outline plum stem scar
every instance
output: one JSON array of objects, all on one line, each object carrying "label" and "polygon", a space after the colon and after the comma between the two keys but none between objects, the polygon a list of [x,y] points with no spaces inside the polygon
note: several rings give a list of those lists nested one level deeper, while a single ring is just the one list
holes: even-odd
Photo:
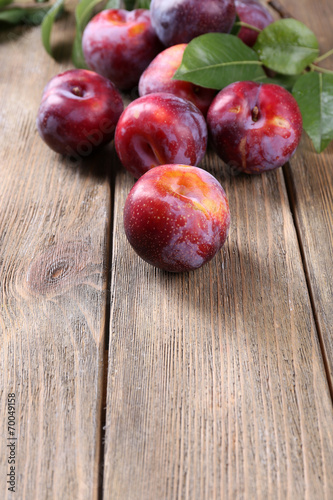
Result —
[{"label": "plum stem scar", "polygon": [[79,97],[82,97],[83,93],[82,95],[82,90],[77,86],[76,86],[72,88],[72,93],[75,95]]},{"label": "plum stem scar", "polygon": [[257,122],[259,117],[259,110],[257,106],[255,106],[252,110],[252,120],[255,122]]}]

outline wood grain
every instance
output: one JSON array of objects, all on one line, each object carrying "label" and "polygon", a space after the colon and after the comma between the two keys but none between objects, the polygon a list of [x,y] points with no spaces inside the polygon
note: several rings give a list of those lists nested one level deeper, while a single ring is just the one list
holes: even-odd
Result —
[{"label": "wood grain", "polygon": [[[104,486],[105,497],[133,499],[284,499],[329,499],[333,497],[333,424],[330,392],[331,358],[332,293],[330,278],[332,266],[332,179],[332,149],[320,156],[316,156],[305,137],[290,167],[258,177],[234,176],[212,155],[204,164],[222,183],[228,194],[233,218],[231,235],[221,255],[199,271],[181,275],[171,275],[151,268],[138,259],[125,240],[122,224],[122,207],[133,181],[120,169],[116,181],[114,249],[106,437],[106,452]],[[314,4],[295,1],[282,4],[297,18],[302,20],[317,33],[323,52],[333,46],[331,42],[332,11],[326,1]]]},{"label": "wood grain", "polygon": [[[319,334],[333,398],[333,338],[332,334],[333,316],[333,287],[331,278],[333,266],[333,143],[320,155],[316,154],[309,138],[305,134],[299,152],[285,169],[287,183],[301,247]],[[333,12],[331,2],[323,0],[319,3],[307,2],[300,11],[298,7],[299,2],[293,0],[288,2],[288,7],[292,14],[313,30],[319,40],[322,55],[333,47]],[[333,71],[333,57],[320,63]]]},{"label": "wood grain", "polygon": [[230,237],[222,252],[211,263],[194,272],[175,275],[156,270],[137,257],[127,243],[122,227],[122,207],[133,180],[120,168],[116,178],[111,310],[104,490],[105,497],[133,500],[168,499],[216,499],[220,498],[273,499],[293,498],[330,499],[333,494],[332,456],[333,436],[332,406],[297,239],[286,191],[282,170],[259,176],[234,176],[215,156],[209,156],[203,165],[225,186],[230,203],[232,226]]},{"label": "wood grain", "polygon": [[[108,151],[80,165],[73,164],[48,149],[38,136],[35,121],[43,88],[51,77],[68,67],[67,63],[55,63],[42,48],[39,28],[19,28],[2,32],[0,40],[1,94],[0,221],[0,370],[2,429],[1,433],[0,488],[2,498],[37,499],[96,499],[101,476],[100,459],[103,363],[110,210],[110,191],[106,168],[110,161]],[[8,392],[16,394],[16,493],[10,493],[7,489],[7,397]],[[55,29],[56,52],[60,58],[68,57],[68,44],[73,34],[73,21],[65,18]]]},{"label": "wood grain", "polygon": [[[218,178],[228,193],[232,215],[232,231],[225,247],[213,261],[196,272],[172,275],[152,268],[139,259],[128,245],[122,227],[122,207],[133,180],[120,166],[116,166],[111,298],[107,293],[111,211],[109,172],[114,165],[112,147],[79,166],[66,161],[47,149],[36,133],[35,118],[43,87],[50,77],[68,67],[69,45],[73,32],[73,19],[68,17],[59,24],[53,38],[59,63],[55,63],[41,48],[39,28],[12,28],[0,33],[0,123],[1,127],[0,174],[0,399],[3,426],[0,435],[0,490],[3,498],[37,499],[97,499],[104,469],[104,498],[120,500],[309,499],[333,499],[333,413],[331,400],[333,347],[331,335],[332,315],[332,147],[319,157],[305,136],[289,167],[257,177],[236,176],[210,152],[203,166]],[[315,30],[323,51],[332,47],[332,11],[329,0],[313,3],[308,0],[280,0],[289,12]],[[7,491],[7,393],[16,393],[17,464],[16,494]],[[106,367],[104,347],[106,300],[110,300],[111,310],[105,450],[101,446]]]}]

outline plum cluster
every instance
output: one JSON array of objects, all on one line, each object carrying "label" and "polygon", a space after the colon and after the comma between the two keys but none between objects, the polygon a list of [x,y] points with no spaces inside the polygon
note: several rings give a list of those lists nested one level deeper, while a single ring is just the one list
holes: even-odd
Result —
[{"label": "plum cluster", "polygon": [[[198,167],[205,154],[209,137],[218,155],[233,168],[246,173],[258,173],[276,168],[284,164],[294,152],[299,142],[302,130],[302,119],[296,101],[286,90],[276,85],[237,81],[219,92],[172,78],[180,65],[188,42],[195,37],[208,32],[230,32],[237,14],[241,21],[262,29],[273,21],[266,9],[256,0],[152,0],[150,10],[139,9],[132,11],[112,9],[102,11],[89,22],[83,34],[82,47],[89,70],[69,70],[54,77],[45,87],[37,118],[38,131],[49,147],[59,153],[75,158],[81,158],[114,139],[117,153],[123,165],[137,180],[127,198],[124,210],[124,227],[127,238],[136,252],[149,263],[164,270],[175,272],[195,269],[212,259],[225,243],[230,225],[230,212],[226,195],[221,185],[211,174]],[[128,90],[138,85],[139,97],[124,110],[120,90]],[[243,26],[238,35],[249,46],[254,44],[258,32]]]}]

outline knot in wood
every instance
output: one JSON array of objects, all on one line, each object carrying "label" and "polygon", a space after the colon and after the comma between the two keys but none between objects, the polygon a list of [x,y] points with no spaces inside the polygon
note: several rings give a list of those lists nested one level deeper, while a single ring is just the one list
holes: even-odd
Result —
[{"label": "knot in wood", "polygon": [[88,246],[78,242],[66,242],[68,243],[55,245],[49,248],[44,252],[38,255],[31,263],[28,270],[26,280],[27,286],[30,292],[40,295],[59,295],[74,284],[80,281],[80,276],[83,270],[89,261],[89,255]]}]

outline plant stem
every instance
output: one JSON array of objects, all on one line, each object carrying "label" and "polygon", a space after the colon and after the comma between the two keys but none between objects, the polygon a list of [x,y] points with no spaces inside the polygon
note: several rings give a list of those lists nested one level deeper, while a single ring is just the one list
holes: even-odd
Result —
[{"label": "plant stem", "polygon": [[310,67],[311,70],[327,74],[332,74],[333,76],[333,71],[328,69],[317,66],[313,64],[311,64]]},{"label": "plant stem", "polygon": [[239,26],[250,29],[259,33],[262,31],[258,28],[254,26],[244,22],[240,21],[235,23],[236,26]]},{"label": "plant stem", "polygon": [[292,18],[293,16],[287,11],[283,5],[282,6],[278,0],[271,0],[267,3],[280,15],[281,18]]},{"label": "plant stem", "polygon": [[333,49],[330,50],[318,58],[316,59],[315,63],[317,63],[332,55],[333,55]]}]

